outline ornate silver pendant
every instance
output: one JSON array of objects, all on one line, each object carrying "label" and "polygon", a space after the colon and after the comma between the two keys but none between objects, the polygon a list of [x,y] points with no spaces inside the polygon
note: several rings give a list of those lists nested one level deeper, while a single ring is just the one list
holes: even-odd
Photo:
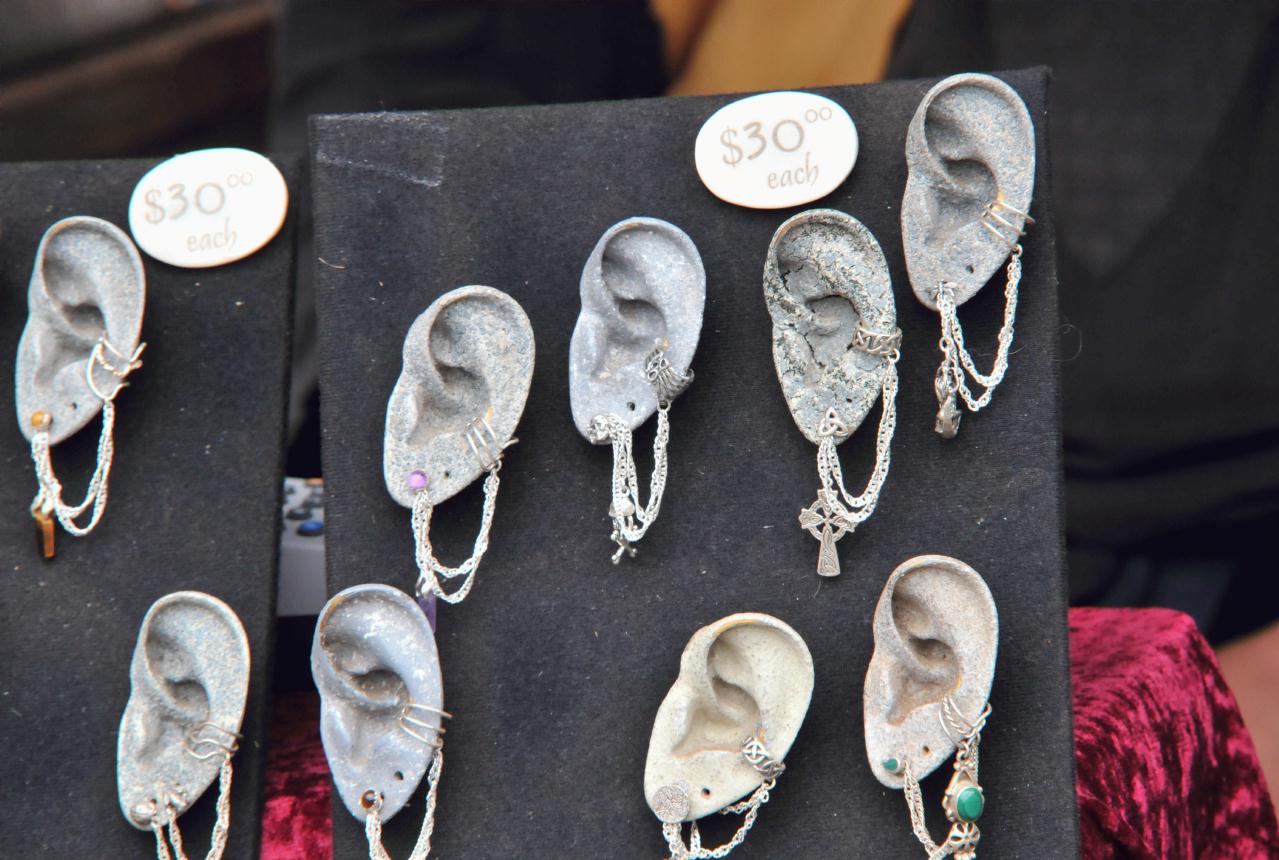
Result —
[{"label": "ornate silver pendant", "polygon": [[[447,293],[431,304],[410,327],[403,345],[403,370],[388,400],[384,444],[384,479],[389,493],[400,504],[411,508],[420,577],[416,588],[420,596],[434,595],[445,602],[460,602],[469,592],[486,547],[495,507],[504,450],[517,442],[513,435],[524,410],[531,383],[535,354],[534,333],[521,306],[504,292],[485,286],[466,286]],[[473,554],[458,567],[449,567],[435,559],[429,533],[433,507],[445,501],[482,475],[486,475],[484,512]],[[452,592],[445,589],[446,579],[462,579]]]},{"label": "ornate silver pendant", "polygon": [[[845,213],[824,209],[801,212],[780,225],[769,246],[763,277],[764,296],[773,325],[773,358],[783,394],[796,424],[807,439],[818,446],[819,488],[816,501],[800,513],[800,524],[820,541],[818,574],[838,576],[840,568],[835,542],[872,515],[890,465],[890,446],[896,420],[897,363],[901,343],[887,263],[878,242],[863,224]],[[878,431],[876,465],[865,491],[854,497],[844,487],[836,448],[861,425],[878,398],[883,398],[883,411]]]},{"label": "ornate silver pendant", "polygon": [[[1032,219],[1029,215],[1035,172],[1035,134],[1030,114],[1019,95],[1002,80],[983,74],[961,74],[944,79],[929,90],[914,115],[906,139],[908,178],[901,208],[903,247],[912,288],[921,303],[940,314],[943,359],[935,383],[939,406],[936,429],[945,438],[955,437],[961,414],[959,399],[973,412],[985,407],[1007,371],[1021,272],[1021,238]],[[992,371],[981,373],[966,348],[956,309],[974,296],[1006,262],[1005,312]],[[978,396],[968,387],[968,376],[984,390]]]},{"label": "ornate silver pendant", "polygon": [[[581,310],[570,344],[569,374],[571,407],[576,428],[590,443],[612,445],[614,461],[609,514],[613,525],[614,563],[637,552],[634,546],[658,517],[666,482],[670,403],[692,383],[691,363],[701,334],[707,280],[700,256],[691,239],[680,228],[659,219],[636,217],[617,223],[606,231],[590,254],[581,276]],[[638,478],[632,451],[632,432],[657,411],[658,427],[654,448],[654,467],[647,504],[641,504]]]}]

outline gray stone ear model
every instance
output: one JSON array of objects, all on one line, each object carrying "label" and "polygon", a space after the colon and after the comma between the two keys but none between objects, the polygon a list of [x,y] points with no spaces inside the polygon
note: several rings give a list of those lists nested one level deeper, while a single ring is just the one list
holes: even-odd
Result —
[{"label": "gray stone ear model", "polygon": [[[104,510],[113,450],[114,400],[129,373],[141,365],[139,340],[145,302],[145,274],[141,257],[129,237],[113,224],[94,217],[78,216],[60,220],[47,230],[38,247],[28,291],[29,316],[19,344],[15,374],[15,401],[20,430],[30,443],[40,490],[31,509],[43,533],[43,556],[52,557],[55,518],[70,533],[80,537],[95,528]],[[61,499],[61,484],[54,475],[49,449],[83,428],[101,411],[103,415],[97,466],[82,503],[70,506]],[[80,527],[74,520],[92,505],[89,524]]]},{"label": "gray stone ear model", "polygon": [[[593,444],[612,444],[614,464],[609,516],[613,522],[612,540],[619,546],[611,559],[617,564],[625,554],[636,555],[635,545],[657,518],[665,488],[670,404],[692,381],[691,363],[700,337],[706,294],[706,277],[701,258],[692,240],[677,226],[655,218],[633,217],[611,226],[598,241],[584,265],[580,288],[582,308],[570,343],[569,373],[571,409],[578,431]],[[632,448],[632,432],[656,411],[659,415],[648,504],[642,506]]]},{"label": "gray stone ear model", "polygon": [[[780,225],[769,246],[763,276],[764,297],[772,321],[773,357],[783,394],[796,424],[807,439],[819,446],[817,461],[820,484],[816,501],[800,513],[800,524],[821,542],[817,572],[826,577],[841,573],[835,542],[872,515],[890,466],[891,441],[896,421],[897,364],[901,342],[888,266],[877,240],[861,222],[840,211],[821,209],[799,213]],[[844,486],[836,448],[857,429],[881,396],[883,410],[877,435],[875,468],[863,493],[853,497]]]},{"label": "gray stone ear model", "polygon": [[736,804],[732,811],[748,813],[732,844],[738,844],[753,824],[759,807],[766,803],[807,713],[814,683],[813,659],[799,633],[775,617],[750,612],[727,616],[697,631],[684,649],[678,677],[658,709],[650,740],[644,776],[644,794],[654,814],[663,822],[663,831],[674,858],[692,856],[683,844],[681,822],[692,822],[691,845],[700,845],[695,821]]},{"label": "gray stone ear model", "polygon": [[368,584],[347,588],[329,600],[318,617],[311,655],[312,674],[321,698],[321,738],[338,793],[351,815],[364,822],[372,807],[370,792],[380,797],[380,815],[383,822],[394,816],[411,797],[442,745],[443,691],[441,669],[434,635],[422,609],[404,593],[388,585]]},{"label": "gray stone ear model", "polygon": [[216,777],[219,781],[218,811],[209,858],[216,860],[224,850],[229,824],[231,761],[239,742],[250,671],[250,651],[245,631],[236,613],[222,601],[202,592],[184,591],[163,596],[152,605],[143,619],[130,669],[131,692],[120,723],[117,754],[118,799],[124,816],[134,827],[155,832],[158,849],[163,847],[165,826],[175,846],[182,845],[176,819],[201,797]]},{"label": "gray stone ear model", "polygon": [[955,857],[974,857],[979,833],[975,822],[984,809],[985,796],[978,780],[977,750],[989,710],[988,699],[993,681],[998,645],[998,613],[986,582],[971,566],[951,557],[925,554],[905,561],[892,572],[877,604],[873,622],[875,648],[864,680],[863,719],[868,764],[877,779],[886,787],[905,790],[916,834],[930,854],[936,849],[923,826],[922,800],[918,783],[954,754],[954,772],[942,803],[953,828],[946,844],[954,844]]},{"label": "gray stone ear model", "polygon": [[[518,441],[513,437],[529,395],[535,356],[533,329],[522,307],[505,292],[485,286],[465,286],[442,295],[413,322],[403,343],[403,368],[387,403],[383,469],[387,490],[398,503],[411,508],[419,576],[417,591],[422,598],[432,595],[449,603],[460,602],[470,591],[474,573],[488,545],[504,449]],[[485,473],[483,521],[471,557],[454,569],[435,559],[429,537],[432,509],[473,482]],[[452,592],[446,592],[441,578],[463,577],[462,584]]]},{"label": "gray stone ear model", "polygon": [[[1021,238],[1028,224],[1035,172],[1035,134],[1030,114],[1020,96],[1005,82],[985,74],[960,74],[942,80],[926,93],[910,124],[906,142],[908,176],[901,212],[903,247],[912,287],[919,301],[941,315],[943,360],[935,383],[939,407],[936,429],[945,439],[958,433],[960,415],[957,394],[973,412],[985,407],[1006,372],[1021,273]],[[956,310],[982,287],[1007,260],[1006,306],[994,366],[989,374],[980,373],[965,348]],[[966,384],[965,369],[985,391],[975,397]]]}]

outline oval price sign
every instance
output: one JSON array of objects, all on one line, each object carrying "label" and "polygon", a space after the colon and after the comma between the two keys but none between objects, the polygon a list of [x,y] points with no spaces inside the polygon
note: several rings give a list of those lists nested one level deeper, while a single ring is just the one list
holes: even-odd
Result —
[{"label": "oval price sign", "polygon": [[695,143],[695,161],[698,174],[709,191],[724,201],[748,208],[773,209],[789,207],[819,199],[837,188],[850,173],[858,154],[858,135],[850,115],[836,102],[816,94],[794,91],[780,91],[749,96],[724,106],[709,117],[700,130]]},{"label": "oval price sign", "polygon": [[143,176],[133,191],[128,212],[130,230],[137,244],[147,254],[163,262],[186,268],[206,268],[225,264],[247,257],[265,246],[280,230],[288,208],[288,189],[281,173],[267,158],[249,150],[234,148],[213,148],[181,154],[159,164]]}]

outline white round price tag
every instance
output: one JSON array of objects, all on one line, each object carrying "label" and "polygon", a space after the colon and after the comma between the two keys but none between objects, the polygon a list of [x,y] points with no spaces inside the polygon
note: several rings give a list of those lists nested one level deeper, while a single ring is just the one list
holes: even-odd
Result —
[{"label": "white round price tag", "polygon": [[288,208],[288,189],[281,173],[265,156],[240,148],[216,148],[184,153],[159,164],[143,176],[134,190],[129,205],[129,226],[136,244],[147,254],[163,262],[186,268],[209,268],[238,260],[257,252],[279,232]]},{"label": "white round price tag", "polygon": [[695,142],[695,164],[701,180],[714,195],[727,202],[748,208],[769,209],[785,208],[817,200],[837,188],[851,172],[858,153],[858,135],[850,115],[836,102],[813,93],[783,91],[754,95],[732,102],[718,110],[705,121]]}]

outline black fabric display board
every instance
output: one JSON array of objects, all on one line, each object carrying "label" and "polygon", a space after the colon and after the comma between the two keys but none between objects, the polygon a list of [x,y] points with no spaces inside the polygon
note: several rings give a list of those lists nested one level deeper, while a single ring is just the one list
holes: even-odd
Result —
[{"label": "black fabric display board", "polygon": [[[932,432],[939,318],[916,302],[906,279],[898,222],[907,125],[931,80],[823,90],[847,108],[858,125],[862,150],[850,179],[817,205],[842,209],[863,220],[880,240],[892,270],[904,343],[894,463],[877,514],[838,546],[845,574],[827,582],[814,573],[819,546],[796,522],[817,489],[815,453],[787,412],[774,371],[761,279],[769,238],[791,211],[750,211],[720,202],[702,187],[693,168],[693,142],[701,122],[730,97],[450,112],[319,117],[312,122],[329,590],[375,580],[411,591],[416,578],[409,513],[384,488],[381,463],[386,400],[400,371],[402,339],[415,317],[442,292],[467,283],[501,287],[524,305],[537,335],[537,359],[530,401],[504,465],[491,546],[468,601],[438,610],[448,732],[434,845],[448,858],[654,857],[665,847],[641,788],[653,714],[676,676],[682,649],[695,629],[734,611],[770,612],[794,626],[813,652],[817,678],[811,709],[774,794],[739,854],[759,858],[918,857],[902,795],[882,788],[867,769],[861,723],[862,682],[872,647],[871,614],[890,570],[916,553],[947,553],[971,563],[990,583],[1001,615],[1000,656],[981,764],[987,798],[982,855],[1077,854],[1062,540],[1054,238],[1046,163],[1045,69],[1005,75],[1023,95],[1036,122],[1041,151],[1011,372],[987,411],[966,418],[958,440],[945,442]],[[709,279],[695,384],[673,407],[670,472],[661,518],[642,542],[639,557],[613,567],[607,518],[611,453],[580,438],[570,418],[567,359],[583,262],[605,228],[632,214],[662,217],[685,229],[700,249]],[[467,555],[479,522],[478,482],[435,512],[436,553],[454,565]],[[988,363],[1004,304],[1000,279],[961,310],[970,342]],[[841,452],[850,488],[863,486],[872,460],[878,408]],[[387,827],[387,845],[404,857],[422,821],[422,791]],[[361,826],[335,801],[335,858],[367,857]],[[924,784],[935,837],[945,834],[938,809],[949,766]],[[710,845],[723,841],[729,821],[704,822]],[[653,420],[637,436],[637,450],[651,451]]]},{"label": "black fabric display board", "polygon": [[[0,399],[0,614],[0,689],[4,698],[0,712],[0,856],[17,858],[89,856],[116,859],[155,856],[154,838],[126,823],[116,797],[116,745],[119,722],[130,691],[130,662],[143,616],[157,598],[177,590],[202,590],[222,599],[238,613],[250,641],[252,669],[240,751],[236,754],[228,859],[258,856],[276,588],[294,236],[291,217],[279,235],[256,255],[223,267],[201,270],[175,268],[143,256],[147,278],[143,364],[117,399],[116,452],[107,509],[96,531],[81,539],[58,530],[56,559],[40,559],[28,507],[37,489],[28,446],[19,432],[11,388]],[[127,230],[127,207],[132,188],[154,161],[4,165],[0,176],[0,379],[12,380],[18,341],[27,317],[27,290],[37,244],[46,228],[63,217],[79,214],[99,216]],[[99,418],[52,451],[70,500],[79,498],[92,470],[100,423]],[[191,856],[204,856],[212,830],[217,783],[179,820]],[[280,165],[292,189],[299,171],[295,162]]]}]

